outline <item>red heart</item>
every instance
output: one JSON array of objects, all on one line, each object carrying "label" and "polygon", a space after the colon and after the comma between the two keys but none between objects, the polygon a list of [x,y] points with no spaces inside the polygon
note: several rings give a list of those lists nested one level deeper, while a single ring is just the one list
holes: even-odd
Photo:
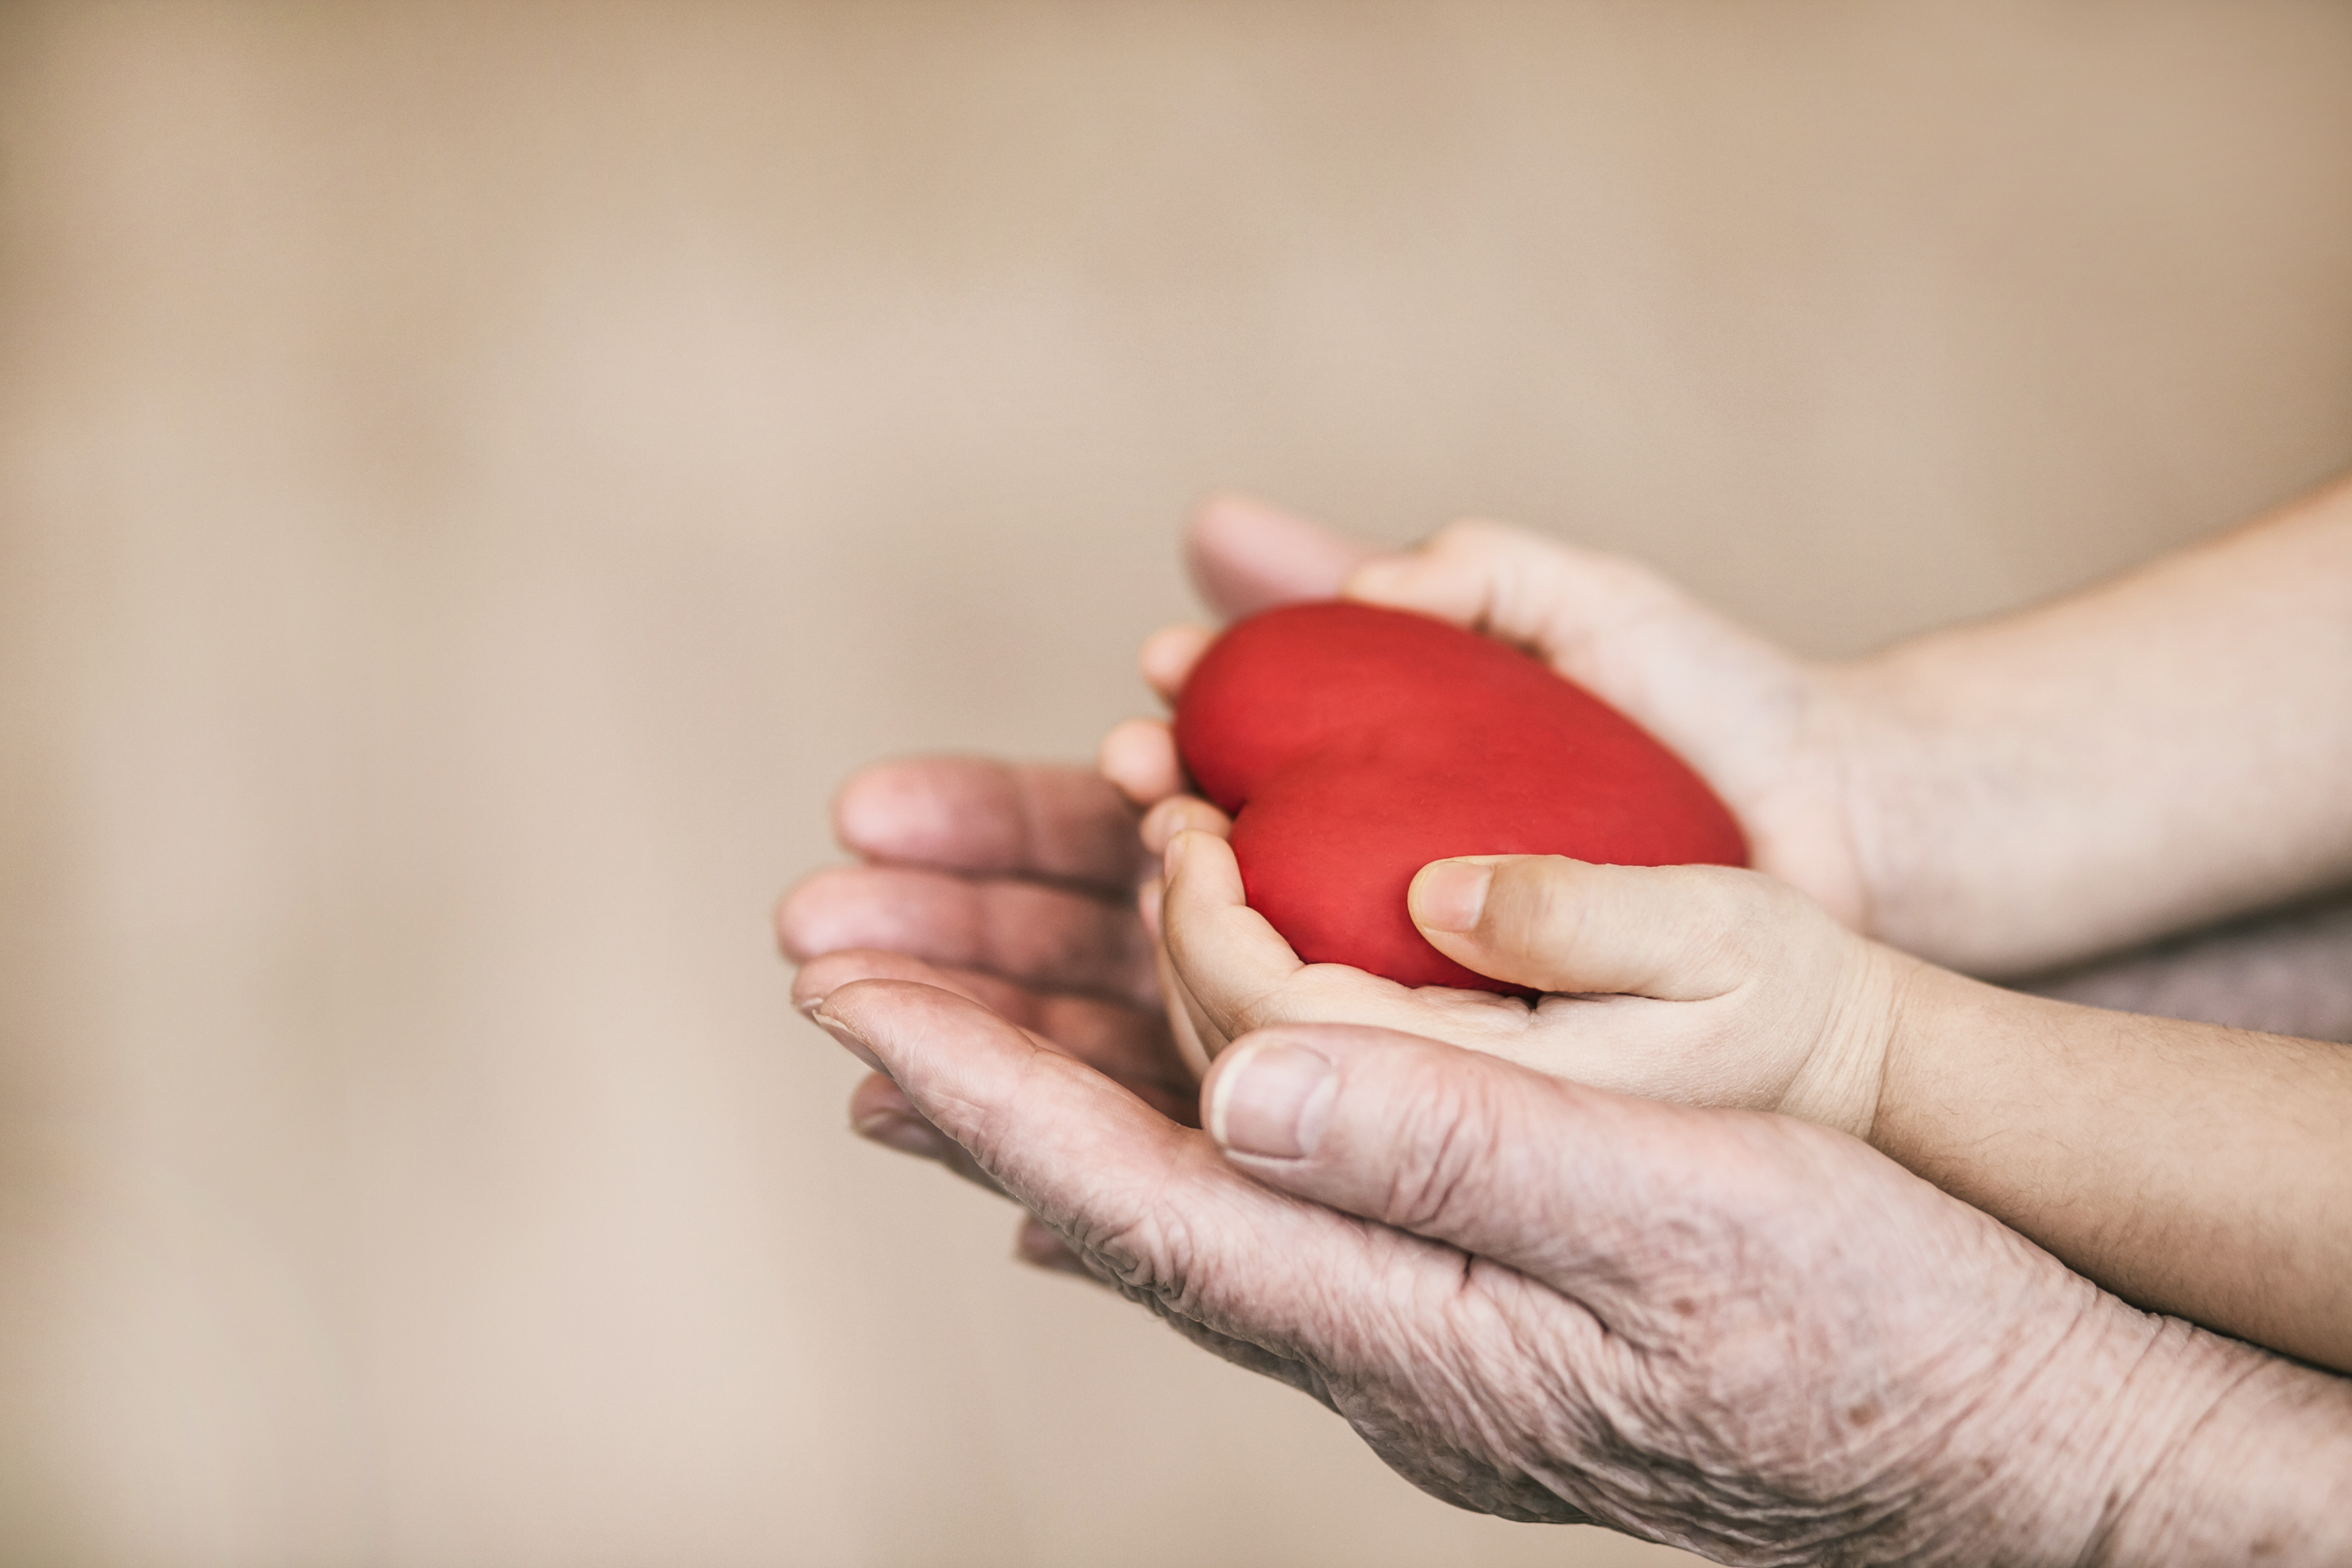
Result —
[{"label": "red heart", "polygon": [[1344,963],[1411,986],[1439,985],[1528,994],[1457,965],[1424,942],[1406,914],[1405,891],[1417,870],[1433,860],[1471,854],[1546,853],[1619,864],[1747,863],[1747,842],[1728,810],[1687,766],[1625,716],[1519,651],[1420,614],[1332,601],[1281,607],[1233,625],[1203,654],[1182,689],[1173,725],[1181,757],[1206,797],[1234,817],[1232,841],[1248,899],[1306,961]]}]

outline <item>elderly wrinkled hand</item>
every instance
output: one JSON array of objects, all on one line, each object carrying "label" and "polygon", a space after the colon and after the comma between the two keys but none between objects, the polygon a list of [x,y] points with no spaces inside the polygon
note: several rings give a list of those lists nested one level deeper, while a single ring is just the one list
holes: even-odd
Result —
[{"label": "elderly wrinkled hand", "polygon": [[1205,1131],[1170,1118],[1086,1065],[961,996],[907,977],[843,983],[811,1015],[887,1072],[909,1103],[1106,1280],[1202,1345],[1320,1398],[1414,1484],[1459,1505],[1523,1521],[1596,1521],[1733,1562],[2199,1562],[2264,1531],[2282,1561],[2336,1561],[2352,1544],[2352,1510],[2314,1507],[2347,1483],[2345,1385],[2108,1297],[2013,1234],[1844,1136],[1782,1118],[1657,1104],[1569,1084],[1497,1060],[1383,1030],[1349,1026],[1283,1028],[1237,1041],[1204,1084]]}]

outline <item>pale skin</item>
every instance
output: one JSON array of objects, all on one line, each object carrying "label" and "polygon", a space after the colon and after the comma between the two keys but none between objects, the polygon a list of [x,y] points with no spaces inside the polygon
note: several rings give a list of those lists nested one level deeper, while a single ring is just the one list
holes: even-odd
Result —
[{"label": "pale skin", "polygon": [[[1387,1055],[1386,1087],[1330,1096],[1317,1149],[1296,1159],[1250,1151],[1284,1134],[1284,1071],[1263,1082],[1242,1068],[1297,1063],[1243,1042],[1205,1086],[1214,1134],[1200,1132],[1202,1083],[1170,1030],[1136,883],[1157,869],[1136,844],[1137,809],[1090,771],[934,757],[864,771],[837,798],[836,831],[861,862],[807,879],[778,908],[779,938],[802,966],[794,998],[877,1068],[851,1095],[855,1130],[1020,1198],[1024,1259],[1113,1282],[1218,1353],[1305,1388],[1348,1416],[1396,1468],[1452,1500],[1519,1518],[1591,1518],[1734,1561],[2108,1563],[2339,1562],[2352,1550],[2352,1406],[2345,1382],[2126,1306],[1858,1143],[1788,1119],[1622,1099],[1460,1051],[1348,1028],[1268,1031],[1355,1076],[1362,1051]],[[1191,535],[1196,576],[1223,613],[1334,592],[1367,548],[1254,504],[1221,497],[1204,507]],[[1623,1322],[1664,1325],[1642,1354],[1691,1375],[1660,1382],[1577,1335],[1605,1286]],[[1394,1180],[1436,1148],[1491,1152],[1440,1219]],[[1416,1317],[1400,1308],[1433,1299],[1493,1301],[1498,1287],[1517,1304],[1510,1315]],[[1509,1254],[1547,1238],[1567,1246],[1581,1284]],[[2199,977],[2225,1010],[2237,990],[2223,964]],[[1785,1341],[1742,1332],[1759,1321],[1787,1324]],[[1846,1398],[1857,1366],[1875,1398]]]},{"label": "pale skin", "polygon": [[[1762,871],[1612,868],[1540,857],[1439,862],[1414,881],[1411,913],[1431,943],[1475,970],[1549,993],[1534,1008],[1487,993],[1408,989],[1339,966],[1305,966],[1247,905],[1214,809],[1184,795],[1164,726],[1124,726],[1105,743],[1104,768],[1150,810],[1143,835],[1169,857],[1163,918],[1178,1030],[1213,1056],[1226,1040],[1266,1024],[1341,1020],[1412,1030],[1626,1093],[1790,1113],[1850,1133],[2012,1226],[2122,1295],[2342,1370],[2352,1364],[2352,1052],[2340,1046],[2087,1009],[1992,988],[1856,935],[1854,925],[1984,969],[2041,968],[2091,949],[2340,883],[2352,867],[2352,486],[2338,486],[2278,516],[2076,598],[1834,667],[1804,664],[1721,622],[1638,568],[1489,524],[1456,525],[1418,550],[1356,568],[1344,591],[1504,636],[1602,692],[1681,747],[1741,815]],[[1177,628],[1146,645],[1146,673],[1172,693],[1206,637]]]},{"label": "pale skin", "polygon": [[1258,1033],[1224,1057],[1205,1085],[1207,1131],[1172,1121],[1062,1050],[950,989],[908,977],[849,979],[856,964],[836,965],[810,1016],[894,1080],[905,1103],[955,1146],[971,1172],[1025,1204],[1089,1272],[1214,1354],[1301,1389],[1345,1418],[1402,1476],[1456,1505],[1528,1522],[1600,1522],[1734,1563],[2113,1564],[2336,1562],[2352,1547],[2352,1386],[2105,1295],[2025,1240],[1853,1141],[1795,1120],[1622,1098],[1412,1036],[1328,1024]]}]

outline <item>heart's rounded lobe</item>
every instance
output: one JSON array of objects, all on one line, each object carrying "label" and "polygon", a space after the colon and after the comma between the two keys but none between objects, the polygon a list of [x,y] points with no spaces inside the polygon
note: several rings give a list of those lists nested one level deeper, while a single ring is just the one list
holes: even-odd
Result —
[{"label": "heart's rounded lobe", "polygon": [[1410,921],[1404,899],[1412,876],[1429,861],[1460,855],[1538,853],[1620,864],[1747,863],[1746,840],[1727,808],[1685,764],[1626,716],[1521,652],[1423,615],[1344,601],[1286,605],[1234,624],[1212,645],[1192,672],[1176,706],[1175,737],[1185,766],[1208,799],[1234,817],[1232,841],[1248,899],[1307,962],[1339,962],[1412,986],[1442,985],[1523,993],[1523,988],[1472,973],[1431,947]]}]

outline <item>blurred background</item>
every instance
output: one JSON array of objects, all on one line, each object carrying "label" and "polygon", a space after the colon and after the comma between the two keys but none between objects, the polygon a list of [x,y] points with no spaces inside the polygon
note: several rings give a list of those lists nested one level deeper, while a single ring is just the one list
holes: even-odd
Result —
[{"label": "blurred background", "polygon": [[1319,1407],[1215,1362],[1087,1286],[1010,1265],[1010,1209],[841,1132],[855,1063],[791,1013],[766,912],[788,882],[828,860],[828,792],[860,760],[931,747],[1083,759],[1108,724],[1148,708],[1130,649],[1190,604],[1173,547],[1188,500],[1234,485],[1395,542],[1478,510],[1644,556],[1780,639],[1829,654],[2074,586],[2294,494],[2352,455],[2352,8],[2338,3],[1930,2],[873,4],[5,5],[0,33],[0,1562],[210,1568],[827,1564],[1622,1564],[1680,1560],[1601,1534],[1473,1520],[1397,1482]]}]

